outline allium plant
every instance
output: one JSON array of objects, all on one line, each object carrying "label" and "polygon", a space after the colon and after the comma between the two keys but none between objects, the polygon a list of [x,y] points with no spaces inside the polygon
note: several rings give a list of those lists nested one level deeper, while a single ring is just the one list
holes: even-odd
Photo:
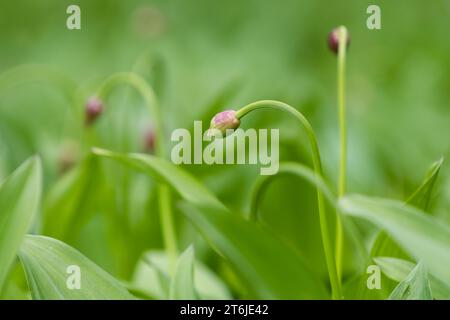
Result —
[{"label": "allium plant", "polygon": [[[69,79],[45,68],[34,66],[19,67],[0,75],[0,89],[27,82],[32,78],[49,82],[63,92],[74,119],[83,111],[83,116],[77,124],[81,138],[55,161],[62,169],[55,184],[43,189],[44,174],[40,157],[35,155],[21,165],[0,184],[0,296],[16,295],[27,281],[20,298],[47,299],[227,299],[234,297],[265,299],[363,299],[372,298],[409,299],[449,299],[450,292],[450,227],[428,213],[436,180],[444,159],[433,164],[421,185],[404,201],[346,194],[347,144],[345,90],[345,61],[350,38],[347,28],[340,26],[329,33],[328,46],[337,56],[337,100],[340,154],[337,188],[331,188],[326,178],[316,135],[308,119],[297,109],[283,102],[272,100],[257,101],[236,109],[221,112],[211,119],[210,129],[220,132],[222,137],[241,126],[252,113],[268,108],[284,112],[295,119],[307,135],[311,153],[312,168],[295,162],[281,162],[278,175],[258,177],[249,198],[250,212],[246,218],[231,209],[213,192],[185,168],[177,166],[167,160],[167,147],[160,108],[153,88],[136,72],[117,73],[106,79],[86,102],[81,103],[78,89]],[[316,190],[319,226],[329,285],[316,270],[311,269],[302,253],[275,233],[266,229],[258,212],[265,189],[282,174],[292,174],[310,183]],[[114,216],[118,200],[112,197],[110,181],[105,177],[106,167],[102,159],[114,161],[129,169],[140,171],[156,182],[156,205],[149,207],[149,215],[157,211],[164,251],[138,251],[141,257],[133,257],[130,253],[137,244],[131,240],[139,226],[133,230],[121,214]],[[96,127],[108,110],[109,95],[122,84],[135,89],[143,99],[153,125],[144,137],[145,153],[121,153],[95,147],[94,140],[81,141],[83,134],[96,136]],[[72,246],[93,217],[89,214],[106,211],[101,217],[112,231],[108,236],[122,254],[114,257],[132,265],[132,274],[116,272],[111,275]],[[202,255],[196,255],[197,239],[189,246],[176,232],[172,209],[176,198],[181,215],[206,239],[209,246],[201,242]],[[352,242],[361,262],[357,272],[343,273],[344,235],[346,242]],[[378,227],[369,251],[354,224],[353,218],[363,218]],[[366,274],[380,267],[385,276],[382,286]],[[118,186],[125,194],[134,191],[125,184]],[[204,256],[211,257],[218,263],[206,265]],[[95,241],[102,239],[94,229]],[[77,149],[85,143],[83,152]],[[172,191],[177,192],[177,198],[172,197]],[[139,208],[147,212],[147,205]],[[181,253],[181,246],[188,247]]]}]

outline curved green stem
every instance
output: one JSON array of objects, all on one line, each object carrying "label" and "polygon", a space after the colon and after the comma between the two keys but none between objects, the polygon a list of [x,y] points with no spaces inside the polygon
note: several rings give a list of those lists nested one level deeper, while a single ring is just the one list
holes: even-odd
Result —
[{"label": "curved green stem", "polygon": [[[346,183],[347,151],[346,113],[345,102],[345,64],[346,56],[347,38],[348,36],[346,27],[339,27],[338,34],[339,39],[338,48],[337,86],[338,98],[339,127],[340,129],[340,160],[339,169],[338,192],[339,198],[345,194]],[[339,279],[342,277],[343,242],[343,228],[340,215],[338,213],[336,223],[336,261]]]},{"label": "curved green stem", "polygon": [[[323,172],[317,140],[313,130],[308,120],[304,116],[304,115],[288,104],[279,101],[269,100],[261,100],[247,105],[240,109],[236,113],[236,117],[240,119],[253,110],[264,108],[271,108],[281,110],[289,113],[297,119],[306,130],[311,146],[313,165],[316,176],[323,177]],[[332,247],[326,213],[324,198],[321,190],[317,189],[317,195],[319,218],[325,256],[332,289],[332,295],[333,299],[337,299],[341,298],[341,289],[339,279],[337,275],[334,253]]]},{"label": "curved green stem", "polygon": [[[163,130],[159,107],[155,93],[152,89],[142,77],[132,72],[121,72],[113,75],[107,79],[99,89],[97,94],[100,99],[105,100],[106,96],[111,92],[114,87],[123,84],[129,85],[137,90],[143,98],[148,109],[154,120],[154,128],[157,139],[155,149],[156,156],[165,157],[165,150],[163,138]],[[158,187],[158,200],[160,216],[161,229],[163,236],[164,244],[167,251],[171,273],[174,270],[176,259],[178,253],[175,229],[171,207],[171,193],[167,186],[162,185]]]}]

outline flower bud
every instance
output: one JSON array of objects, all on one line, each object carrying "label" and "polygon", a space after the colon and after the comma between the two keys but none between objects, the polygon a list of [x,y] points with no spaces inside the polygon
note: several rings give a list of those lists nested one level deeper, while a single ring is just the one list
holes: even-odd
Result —
[{"label": "flower bud", "polygon": [[86,103],[85,110],[85,123],[86,125],[90,125],[99,117],[103,110],[103,102],[98,98],[94,96],[95,97],[90,97]]},{"label": "flower bud", "polygon": [[[345,42],[347,47],[348,47],[350,42],[350,38],[349,34],[347,30],[344,26],[340,26],[340,27],[335,28],[329,33],[328,40],[328,45],[330,49],[331,50],[336,54],[338,53],[339,41],[339,37],[340,33],[346,35],[346,39]],[[344,31],[346,31],[341,33],[340,30]]]},{"label": "flower bud", "polygon": [[215,115],[212,119],[210,125],[210,129],[217,129],[221,132],[223,136],[226,136],[227,130],[228,129],[234,129],[238,128],[240,124],[240,120],[236,117],[236,111],[232,110],[226,110]]},{"label": "flower bud", "polygon": [[153,154],[155,150],[156,140],[156,134],[154,129],[153,128],[149,128],[145,133],[144,138],[144,147],[145,151],[151,154]]}]

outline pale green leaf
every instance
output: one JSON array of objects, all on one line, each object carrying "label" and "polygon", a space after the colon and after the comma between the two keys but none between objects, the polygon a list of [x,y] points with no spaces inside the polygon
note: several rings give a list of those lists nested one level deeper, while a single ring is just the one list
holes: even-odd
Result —
[{"label": "pale green leaf", "polygon": [[119,281],[95,264],[75,249],[58,240],[49,237],[39,236],[27,235],[21,246],[19,253],[19,257],[23,265],[32,296],[34,300],[87,299],[109,300],[112,299],[132,299],[134,298],[122,285]]},{"label": "pale green leaf", "polygon": [[[414,206],[427,212],[433,189],[444,159],[442,158],[431,165],[426,174],[424,180],[416,190],[405,202],[410,205]],[[375,239],[371,251],[371,257],[382,256],[387,256],[407,259],[409,257],[387,233],[382,230]]]},{"label": "pale green leaf", "polygon": [[169,297],[170,299],[185,300],[193,300],[198,299],[197,295],[195,291],[194,282],[194,250],[192,246],[184,251],[178,259],[177,262],[174,275],[171,281]]},{"label": "pale green leaf", "polygon": [[430,300],[432,299],[430,286],[427,274],[423,265],[424,264],[419,263],[411,272],[404,281],[398,284],[389,297],[390,300]]},{"label": "pale green leaf", "polygon": [[422,260],[429,272],[443,281],[448,285],[450,285],[450,248],[450,227],[418,209],[404,204],[403,202],[378,198],[374,198],[358,195],[350,195],[340,199],[339,204],[342,213],[349,215],[366,219],[377,225],[388,232],[391,237],[407,252],[417,260]]},{"label": "pale green leaf", "polygon": [[[380,266],[382,271],[386,276],[394,281],[399,282],[404,281],[407,277],[410,272],[415,268],[415,264],[411,262],[406,260],[389,257],[375,257],[374,260],[376,264]],[[429,279],[433,297],[437,299],[450,299],[450,287],[432,275],[429,275]]]},{"label": "pale green leaf", "polygon": [[[142,292],[146,295],[156,299],[168,299],[170,282],[168,270],[169,266],[166,252],[158,251],[148,251],[143,256],[137,265],[133,276],[132,287]],[[205,265],[197,259],[194,263],[195,276],[194,281],[195,289],[200,299],[226,300],[232,298],[227,287],[220,278],[216,275]]]},{"label": "pale green leaf", "polygon": [[38,210],[41,194],[42,174],[41,163],[38,157],[33,157],[25,162],[10,175],[0,186],[0,290],[2,288],[12,263],[15,258],[16,253]]}]

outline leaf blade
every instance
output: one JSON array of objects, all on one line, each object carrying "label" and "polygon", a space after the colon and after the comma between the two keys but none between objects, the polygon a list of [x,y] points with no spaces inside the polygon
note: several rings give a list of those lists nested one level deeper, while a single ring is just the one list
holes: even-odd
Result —
[{"label": "leaf blade", "polygon": [[424,267],[422,263],[419,263],[411,272],[404,281],[398,284],[389,297],[389,300],[432,300],[431,290],[427,274]]},{"label": "leaf blade", "polygon": [[149,155],[134,153],[129,154],[114,152],[108,150],[97,148],[93,148],[92,152],[98,156],[108,158],[142,171],[168,184],[173,188],[185,199],[190,202],[201,205],[209,205],[222,208],[224,207],[222,203],[211,192],[189,173],[167,161],[163,159]]},{"label": "leaf blade", "polygon": [[195,291],[194,284],[194,250],[192,246],[190,246],[182,253],[177,262],[176,267],[175,273],[171,281],[170,291],[169,298],[173,300],[195,300],[199,298]]},{"label": "leaf blade", "polygon": [[435,219],[425,214],[420,210],[410,206],[406,205],[399,201],[374,198],[358,195],[350,195],[339,199],[339,206],[344,214],[358,217],[366,219],[384,229],[410,254],[418,260],[422,260],[430,272],[450,285],[450,270],[447,265],[450,265],[450,228]]},{"label": "leaf blade", "polygon": [[[414,269],[415,265],[414,263],[401,259],[389,257],[375,257],[374,260],[376,264],[380,266],[383,273],[390,279],[397,282],[400,282],[405,280],[410,272]],[[437,299],[450,299],[450,287],[432,275],[429,276],[430,285],[433,297]]]},{"label": "leaf blade", "polygon": [[0,289],[2,288],[11,265],[19,248],[23,238],[30,227],[33,219],[38,210],[41,196],[42,172],[41,163],[39,157],[35,156],[25,162],[18,168],[4,181],[0,187]]},{"label": "leaf blade", "polygon": [[[19,257],[22,263],[31,292],[33,299],[49,299],[53,300],[66,299],[96,299],[100,300],[107,299],[133,299],[133,297],[115,278],[99,267],[75,249],[60,241],[49,237],[41,236],[27,235],[21,246],[19,253]],[[78,266],[80,271],[80,289],[71,289],[68,284],[70,273],[67,268],[70,266]]]},{"label": "leaf blade", "polygon": [[324,285],[314,273],[309,270],[304,261],[294,249],[258,226],[235,214],[215,208],[198,208],[187,204],[182,207],[184,213],[217,251],[228,259],[228,260],[238,272],[256,297],[264,299],[321,299],[329,297],[329,292],[325,289]]}]

